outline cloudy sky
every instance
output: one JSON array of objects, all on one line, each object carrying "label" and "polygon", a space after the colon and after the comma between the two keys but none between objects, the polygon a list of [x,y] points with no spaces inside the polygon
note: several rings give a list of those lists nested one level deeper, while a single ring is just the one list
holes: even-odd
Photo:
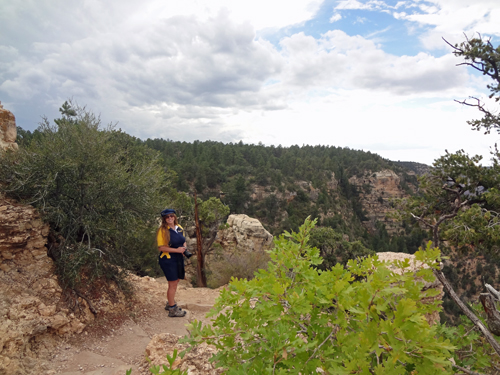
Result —
[{"label": "cloudy sky", "polygon": [[453,102],[472,96],[484,97],[487,80],[461,65],[442,38],[454,44],[464,41],[464,34],[490,36],[496,46],[500,38],[500,4],[498,0],[255,0],[251,1],[225,0],[30,0],[16,1],[0,0],[0,102],[15,114],[19,126],[33,131],[44,114],[50,119],[58,118],[58,108],[68,98],[100,114],[104,123],[117,122],[120,129],[140,138],[160,138],[185,141],[206,140],[283,145],[331,145],[371,151],[391,160],[410,160],[430,164],[447,149],[451,152],[461,149],[488,157],[490,146],[500,140],[499,134],[486,135],[471,130],[465,120],[480,117],[477,112]]}]

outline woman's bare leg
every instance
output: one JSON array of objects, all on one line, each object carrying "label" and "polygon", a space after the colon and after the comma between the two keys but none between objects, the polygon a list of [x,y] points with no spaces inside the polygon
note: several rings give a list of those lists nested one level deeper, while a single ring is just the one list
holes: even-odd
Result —
[{"label": "woman's bare leg", "polygon": [[169,306],[171,306],[175,305],[175,296],[178,284],[179,283],[179,279],[178,279],[174,281],[168,281],[168,286],[167,297]]}]

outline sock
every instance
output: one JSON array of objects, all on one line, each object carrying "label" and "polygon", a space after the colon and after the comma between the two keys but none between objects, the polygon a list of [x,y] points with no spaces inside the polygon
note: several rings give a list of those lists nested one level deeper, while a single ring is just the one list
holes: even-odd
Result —
[{"label": "sock", "polygon": [[176,304],[172,305],[174,306],[169,306],[169,309],[172,309],[176,307],[178,305]]}]

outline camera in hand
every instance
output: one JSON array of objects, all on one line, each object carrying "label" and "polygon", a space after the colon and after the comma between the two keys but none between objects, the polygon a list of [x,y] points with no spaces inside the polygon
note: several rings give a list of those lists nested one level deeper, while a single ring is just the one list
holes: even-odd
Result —
[{"label": "camera in hand", "polygon": [[192,255],[193,257],[193,254],[187,249],[186,249],[183,254],[184,254],[185,257],[189,259]]}]

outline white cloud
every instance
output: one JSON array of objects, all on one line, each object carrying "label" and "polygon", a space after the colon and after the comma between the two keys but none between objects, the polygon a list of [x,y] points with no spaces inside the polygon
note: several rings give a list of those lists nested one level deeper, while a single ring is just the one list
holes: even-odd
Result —
[{"label": "white cloud", "polygon": [[[224,106],[253,105],[259,104],[254,93],[260,90],[262,82],[281,68],[281,58],[267,42],[254,40],[255,32],[249,24],[235,25],[223,13],[204,22],[199,22],[196,18],[179,16],[152,25],[140,31],[124,34],[109,34],[104,37],[87,38],[67,43],[37,43],[34,50],[47,52],[36,61],[32,61],[32,69],[24,69],[1,88],[9,94],[11,89],[29,88],[30,95],[55,89],[64,83],[70,88],[73,81],[76,87],[84,88],[89,97],[110,92],[132,106],[139,103],[172,102],[186,104]],[[42,80],[40,76],[34,73],[34,68],[51,78]],[[78,94],[70,90],[69,95]],[[25,65],[29,58],[25,56]]]},{"label": "white cloud", "polygon": [[[256,30],[303,23],[311,18],[319,8],[320,2],[307,0],[293,3],[269,0],[237,4],[223,0],[208,3],[194,0],[169,4],[151,0],[141,3],[134,1],[27,0],[22,2],[0,4],[0,93],[4,103],[11,103],[18,119],[28,119],[27,113],[57,115],[57,107],[69,97],[97,112],[101,112],[104,122],[117,121],[124,130],[139,137],[159,137],[189,141],[200,139],[291,144],[331,144],[379,152],[385,157],[404,159],[398,155],[415,155],[406,159],[430,162],[444,148],[452,149],[471,134],[464,120],[474,115],[453,102],[453,98],[477,94],[485,81],[472,81],[464,68],[455,68],[455,58],[450,54],[438,58],[424,52],[411,56],[398,56],[387,53],[369,37],[351,36],[340,30],[329,30],[318,38],[298,32],[280,38],[279,47],[256,37]],[[340,0],[331,23],[343,17],[342,10],[357,9],[398,12],[393,14],[419,30],[421,26],[429,29],[424,39],[441,30],[452,33],[466,21],[452,19],[460,10],[451,0],[408,1],[389,6],[381,1]],[[492,29],[498,12],[481,13],[479,8],[466,7],[477,22],[481,16]],[[465,137],[461,131],[451,131],[450,126],[464,128]]]},{"label": "white cloud", "polygon": [[415,32],[415,27],[419,28],[418,32],[422,32],[420,38],[425,48],[430,49],[442,49],[447,47],[442,43],[442,36],[448,40],[459,41],[463,40],[463,32],[470,36],[476,33],[492,36],[500,36],[500,9],[498,0],[415,0],[401,1],[393,6],[384,1],[374,0],[363,1],[357,0],[341,0],[335,8],[336,12],[340,14],[342,10],[366,10],[391,13],[395,19],[408,21],[412,24],[408,26],[411,32]]},{"label": "white cloud", "polygon": [[333,30],[324,34],[320,40],[300,33],[282,40],[283,54],[287,62],[281,81],[297,87],[308,88],[327,89],[333,87],[356,88],[390,92],[396,95],[420,95],[425,94],[440,95],[447,94],[458,86],[464,85],[467,80],[467,74],[465,70],[455,69],[455,58],[451,55],[447,55],[437,58],[425,53],[421,53],[415,56],[396,56],[385,53],[373,42],[358,36],[351,37],[339,30]]},{"label": "white cloud", "polygon": [[331,22],[329,23],[333,23],[338,21],[342,19],[342,16],[338,13],[334,13],[331,17],[329,21]]},{"label": "white cloud", "polygon": [[458,41],[462,41],[464,33],[470,36],[477,33],[493,36],[500,36],[500,11],[497,0],[480,0],[472,2],[468,0],[427,0],[425,1],[417,1],[412,4],[418,6],[418,11],[403,13],[393,13],[397,19],[403,19],[411,22],[419,26],[428,28],[426,32],[420,37],[425,47],[431,49],[446,48],[442,41],[442,37],[454,43]]},{"label": "white cloud", "polygon": [[370,10],[381,9],[387,7],[385,2],[377,0],[371,0],[363,2],[356,0],[341,0],[335,8],[337,10]]}]

